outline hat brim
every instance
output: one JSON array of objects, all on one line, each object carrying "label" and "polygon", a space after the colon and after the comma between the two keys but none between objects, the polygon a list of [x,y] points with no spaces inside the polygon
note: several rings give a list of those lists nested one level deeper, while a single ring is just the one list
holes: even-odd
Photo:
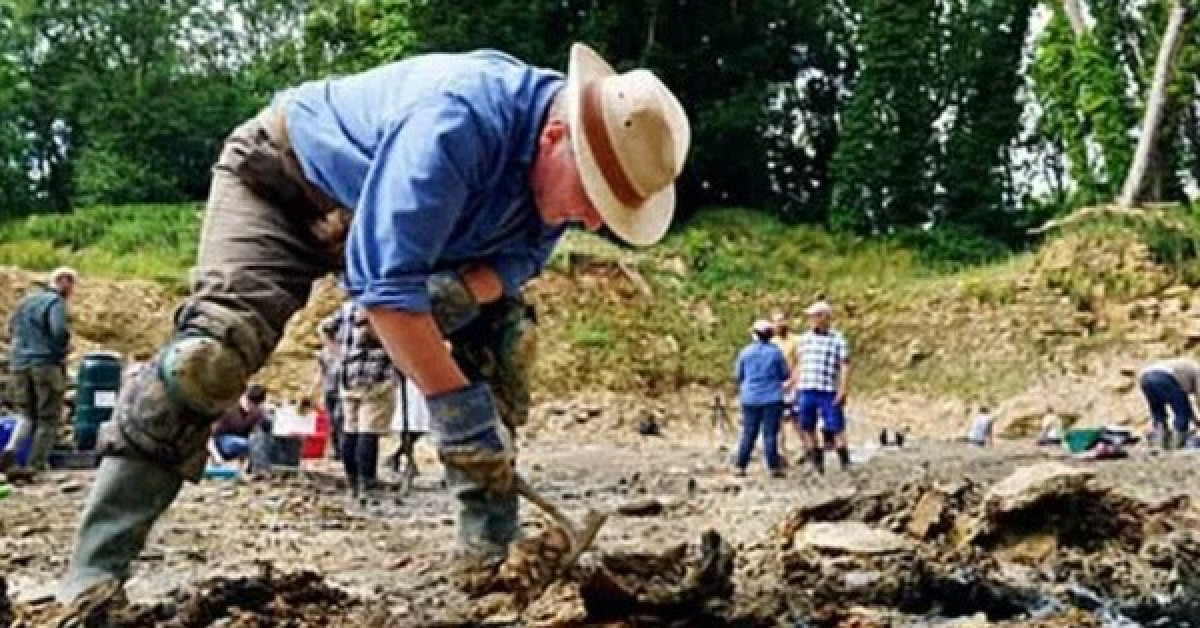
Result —
[{"label": "hat brim", "polygon": [[675,191],[673,183],[650,197],[638,206],[627,206],[616,198],[604,177],[583,132],[581,100],[584,86],[595,80],[616,74],[614,69],[586,45],[576,43],[571,46],[565,91],[565,106],[572,147],[585,192],[607,227],[621,239],[635,246],[648,246],[660,241],[670,226],[675,206]]}]

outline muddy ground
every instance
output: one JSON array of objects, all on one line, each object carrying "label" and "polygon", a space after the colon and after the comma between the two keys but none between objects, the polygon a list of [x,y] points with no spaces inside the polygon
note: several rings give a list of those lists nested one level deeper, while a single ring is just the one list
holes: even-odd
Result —
[{"label": "muddy ground", "polygon": [[[1127,460],[1046,465],[1064,458],[1058,452],[1007,444],[988,452],[946,443],[916,443],[902,450],[859,452],[865,459],[848,473],[835,468],[820,477],[793,467],[787,479],[770,479],[756,466],[747,478],[733,478],[726,463],[728,452],[707,439],[632,438],[616,443],[532,442],[523,450],[522,467],[534,484],[578,517],[590,506],[615,511],[594,546],[564,583],[527,602],[501,592],[469,600],[451,584],[445,570],[453,539],[453,505],[440,489],[440,470],[423,449],[423,470],[412,493],[377,513],[349,512],[330,463],[309,463],[311,473],[256,483],[213,479],[187,488],[153,533],[126,589],[136,607],[107,617],[109,624],[178,626],[539,625],[679,626],[704,625],[781,626],[1198,625],[1200,592],[1192,568],[1200,548],[1188,529],[1200,529],[1188,495],[1200,491],[1200,471],[1191,453],[1160,455],[1136,448]],[[55,474],[0,501],[0,566],[13,608],[0,601],[0,626],[46,626],[54,582],[64,568],[77,513],[91,480],[87,472]],[[544,524],[528,505],[523,512],[528,535],[536,539]]]}]

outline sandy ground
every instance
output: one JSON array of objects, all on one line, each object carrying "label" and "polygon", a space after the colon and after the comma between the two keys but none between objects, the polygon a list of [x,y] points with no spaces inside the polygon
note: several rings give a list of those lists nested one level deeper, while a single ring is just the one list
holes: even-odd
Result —
[{"label": "sandy ground", "polygon": [[[454,504],[440,488],[440,470],[427,448],[421,449],[422,473],[410,495],[389,499],[389,511],[381,517],[346,511],[344,492],[333,483],[337,470],[329,461],[306,461],[307,473],[254,483],[238,480],[209,480],[187,487],[152,534],[148,547],[134,566],[127,590],[133,601],[154,601],[210,577],[255,573],[265,561],[279,571],[315,570],[330,584],[389,612],[395,626],[425,624],[433,605],[445,623],[471,624],[469,602],[445,594],[444,566],[453,546]],[[711,439],[670,440],[660,437],[626,437],[622,443],[532,442],[522,452],[522,469],[538,488],[577,517],[589,507],[612,509],[651,499],[661,505],[661,513],[645,516],[612,515],[594,547],[605,553],[658,551],[678,543],[697,542],[705,530],[715,530],[738,554],[732,581],[742,597],[779,584],[764,565],[776,528],[796,506],[839,493],[897,490],[903,484],[958,482],[966,478],[985,486],[1024,466],[1064,456],[1060,453],[1009,443],[987,451],[946,443],[914,443],[902,450],[857,449],[854,470],[840,471],[831,452],[824,477],[793,465],[786,479],[769,479],[756,458],[746,479],[731,476],[727,449]],[[90,486],[90,472],[52,473],[33,486],[19,487],[0,503],[0,565],[19,609],[44,605],[66,564],[77,514]],[[1131,459],[1075,463],[1095,471],[1097,480],[1149,503],[1177,494],[1200,492],[1200,467],[1191,453],[1158,454],[1135,447]],[[542,528],[536,509],[523,506],[524,523],[531,536]]]}]

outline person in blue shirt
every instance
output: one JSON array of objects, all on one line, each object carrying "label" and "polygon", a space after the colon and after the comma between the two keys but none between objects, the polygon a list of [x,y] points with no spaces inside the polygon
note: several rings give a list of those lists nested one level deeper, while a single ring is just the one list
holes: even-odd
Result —
[{"label": "person in blue shirt", "polygon": [[[521,286],[540,272],[567,225],[607,229],[631,245],[650,245],[663,237],[672,219],[675,183],[689,150],[690,128],[682,105],[654,73],[642,68],[619,74],[587,45],[574,44],[566,74],[535,67],[495,50],[421,55],[352,75],[309,82],[276,94],[270,106],[230,134],[216,163],[189,297],[176,313],[175,329],[147,368],[121,392],[114,415],[101,435],[102,462],[81,517],[73,554],[58,596],[69,607],[121,583],[153,524],[175,498],[183,481],[201,477],[210,422],[232,404],[275,347],[289,318],[307,301],[312,281],[329,272],[342,272],[345,291],[363,308],[393,363],[426,394],[434,443],[447,470],[448,486],[459,502],[458,533],[464,558],[492,568],[500,564],[519,530],[511,426],[519,422],[490,381],[508,380],[523,313]],[[456,357],[485,353],[503,374]]]},{"label": "person in blue shirt", "polygon": [[753,341],[741,350],[735,364],[734,375],[739,387],[739,398],[742,409],[742,430],[735,461],[736,473],[743,477],[758,434],[762,432],[764,453],[768,470],[773,477],[784,477],[777,446],[777,438],[783,410],[784,383],[788,380],[790,374],[783,351],[772,341],[773,325],[765,320],[757,320],[752,327]]}]

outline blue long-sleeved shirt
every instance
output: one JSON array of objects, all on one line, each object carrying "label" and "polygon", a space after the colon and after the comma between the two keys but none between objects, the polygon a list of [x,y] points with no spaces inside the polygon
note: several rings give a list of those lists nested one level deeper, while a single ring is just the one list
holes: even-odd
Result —
[{"label": "blue long-sleeved shirt", "polygon": [[13,313],[9,323],[11,342],[10,369],[19,370],[33,366],[62,365],[67,355],[70,337],[64,300],[56,291],[44,287],[22,299]]},{"label": "blue long-sleeved shirt", "polygon": [[542,270],[565,227],[545,226],[535,208],[528,181],[546,111],[564,83],[562,74],[530,66],[502,53],[487,50],[468,53],[422,55],[349,76],[306,83],[276,96],[285,105],[289,137],[307,180],[355,214],[346,246],[346,290],[359,304],[428,312],[430,303],[424,280],[433,272],[470,263],[486,263],[496,270],[510,296],[518,293],[522,284]]},{"label": "blue long-sleeved shirt", "polygon": [[739,385],[739,397],[742,404],[755,405],[779,402],[783,401],[783,385],[789,376],[788,366],[782,350],[772,343],[757,340],[741,350],[735,364],[734,375]]}]

